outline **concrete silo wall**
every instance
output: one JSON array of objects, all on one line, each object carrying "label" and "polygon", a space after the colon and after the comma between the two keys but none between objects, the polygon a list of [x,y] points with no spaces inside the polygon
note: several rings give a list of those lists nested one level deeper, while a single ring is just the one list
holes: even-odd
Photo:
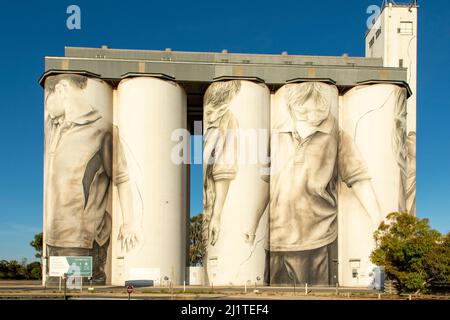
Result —
[{"label": "concrete silo wall", "polygon": [[286,285],[305,284],[328,285],[333,283],[335,274],[333,261],[337,256],[337,196],[339,137],[340,132],[337,119],[338,104],[338,90],[334,85],[318,82],[304,82],[284,85],[272,96],[271,121],[271,151],[269,247],[269,255],[266,262],[267,282],[272,285]]},{"label": "concrete silo wall", "polygon": [[[125,280],[153,280],[155,285],[171,282],[177,284],[183,283],[185,278],[186,240],[186,174],[185,165],[173,158],[173,149],[179,142],[173,140],[174,131],[186,129],[186,96],[184,90],[174,82],[148,77],[140,77],[122,80],[117,89],[116,105],[118,134],[114,145],[122,149],[130,174],[130,181],[132,197],[132,210],[131,219],[134,223],[128,226],[130,230],[122,229],[121,221],[131,214],[124,211],[116,189],[114,195],[114,218],[112,252],[113,263],[112,284],[123,285]],[[127,249],[126,232],[132,235],[136,232],[137,237],[132,239],[132,247]]]},{"label": "concrete silo wall", "polygon": [[204,96],[204,168],[203,172],[204,186],[203,194],[204,212],[204,236],[207,242],[206,255],[204,261],[207,283],[217,285],[243,285],[247,283],[263,284],[265,255],[264,246],[268,236],[267,224],[268,220],[267,205],[269,193],[268,175],[269,165],[267,156],[270,119],[270,93],[265,85],[248,81],[233,80],[216,82],[210,85]]},{"label": "concrete silo wall", "polygon": [[[407,181],[406,170],[408,153],[407,148],[406,121],[406,90],[396,85],[388,84],[376,84],[355,87],[346,93],[342,98],[342,104],[340,120],[342,128],[354,141],[367,165],[371,183],[379,206],[379,217],[377,224],[391,212],[406,210],[406,187]],[[369,256],[374,246],[372,234],[376,226],[367,213],[366,209],[351,190],[341,183],[339,202],[340,252],[341,284],[367,286],[370,282],[373,265],[369,262]]]},{"label": "concrete silo wall", "polygon": [[74,74],[62,74],[48,77],[45,82],[45,113],[44,188],[44,257],[57,256],[92,256],[94,283],[108,283],[110,279],[109,246],[111,239],[112,213],[110,190],[112,183],[118,181],[111,170],[114,156],[112,140],[114,133],[112,122],[112,88],[104,81]]},{"label": "concrete silo wall", "polygon": [[[415,202],[415,176],[409,174],[415,162],[415,134],[407,134],[406,89],[393,84],[359,85],[340,95],[335,85],[315,81],[286,84],[271,94],[265,84],[244,80],[213,81],[204,95],[203,211],[203,236],[205,241],[204,278],[196,275],[197,281],[217,285],[269,284],[274,285],[293,284],[367,286],[372,280],[369,256],[373,246],[372,231],[389,212],[410,210]],[[187,165],[189,157],[189,136],[187,132],[187,98],[183,88],[175,82],[153,77],[124,78],[114,90],[106,81],[80,75],[63,74],[47,77],[45,84],[44,256],[91,256],[93,260],[93,282],[121,285],[127,280],[153,280],[155,285],[179,284],[186,280],[187,216]]]}]

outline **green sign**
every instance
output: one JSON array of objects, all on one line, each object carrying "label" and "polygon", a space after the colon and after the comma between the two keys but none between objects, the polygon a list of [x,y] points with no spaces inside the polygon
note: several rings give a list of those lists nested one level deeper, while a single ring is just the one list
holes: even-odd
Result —
[{"label": "green sign", "polygon": [[69,268],[66,275],[71,276],[69,275],[76,276],[91,277],[92,275],[92,257],[83,257],[70,256],[66,257]]},{"label": "green sign", "polygon": [[88,256],[51,256],[50,259],[49,275],[61,277],[65,275],[70,276],[92,277],[92,257]]}]

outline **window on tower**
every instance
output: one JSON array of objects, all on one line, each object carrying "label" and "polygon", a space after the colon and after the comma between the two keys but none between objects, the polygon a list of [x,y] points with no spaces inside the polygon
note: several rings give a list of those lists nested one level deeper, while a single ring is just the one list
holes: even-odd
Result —
[{"label": "window on tower", "polygon": [[400,34],[412,35],[413,33],[413,23],[409,21],[403,21],[405,22],[400,22],[400,26],[399,31]]},{"label": "window on tower", "polygon": [[381,26],[378,30],[377,28],[376,35],[376,39],[378,39],[378,38],[381,34]]}]

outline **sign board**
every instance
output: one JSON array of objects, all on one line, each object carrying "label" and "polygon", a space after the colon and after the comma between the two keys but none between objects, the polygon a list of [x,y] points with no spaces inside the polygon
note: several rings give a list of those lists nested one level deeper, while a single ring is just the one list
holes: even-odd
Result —
[{"label": "sign board", "polygon": [[50,256],[49,265],[49,276],[54,277],[62,277],[65,273],[69,276],[88,277],[92,277],[92,257],[88,256]]}]

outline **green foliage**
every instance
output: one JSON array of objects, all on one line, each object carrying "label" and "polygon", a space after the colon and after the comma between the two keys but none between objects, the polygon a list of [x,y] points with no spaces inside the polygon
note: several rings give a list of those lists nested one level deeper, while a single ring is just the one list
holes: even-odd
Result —
[{"label": "green foliage", "polygon": [[32,279],[41,279],[42,277],[42,270],[41,263],[39,262],[33,262],[27,265],[27,272],[31,280]]},{"label": "green foliage", "polygon": [[33,262],[29,264],[26,264],[26,258],[21,264],[15,260],[8,261],[4,260],[0,261],[0,279],[28,280],[36,280],[41,279],[41,266],[40,262]]},{"label": "green foliage", "polygon": [[203,257],[205,253],[206,247],[205,242],[203,238],[203,214],[199,214],[190,218],[190,266],[201,266],[203,262]]},{"label": "green foliage", "polygon": [[35,255],[36,258],[40,258],[42,257],[43,245],[43,234],[42,232],[37,234],[34,236],[34,240],[29,244],[38,252]]},{"label": "green foliage", "polygon": [[[0,279],[28,280],[36,280],[41,279],[42,275],[42,268],[40,262],[32,262],[28,264],[26,258],[23,258],[20,264],[18,261],[14,260],[9,261],[5,260],[0,261]],[[43,239],[42,241],[43,234],[39,233],[34,236],[34,240],[29,244],[36,249],[37,253],[35,255],[36,258],[42,258]]]},{"label": "green foliage", "polygon": [[370,257],[372,262],[377,265],[384,266],[386,274],[389,278],[396,280],[398,287],[401,292],[424,292],[429,291],[432,283],[450,283],[450,234],[442,235],[437,231],[430,228],[428,219],[419,219],[407,213],[395,212],[388,215],[385,221],[382,222],[374,234],[374,238],[376,242],[376,247]]}]

